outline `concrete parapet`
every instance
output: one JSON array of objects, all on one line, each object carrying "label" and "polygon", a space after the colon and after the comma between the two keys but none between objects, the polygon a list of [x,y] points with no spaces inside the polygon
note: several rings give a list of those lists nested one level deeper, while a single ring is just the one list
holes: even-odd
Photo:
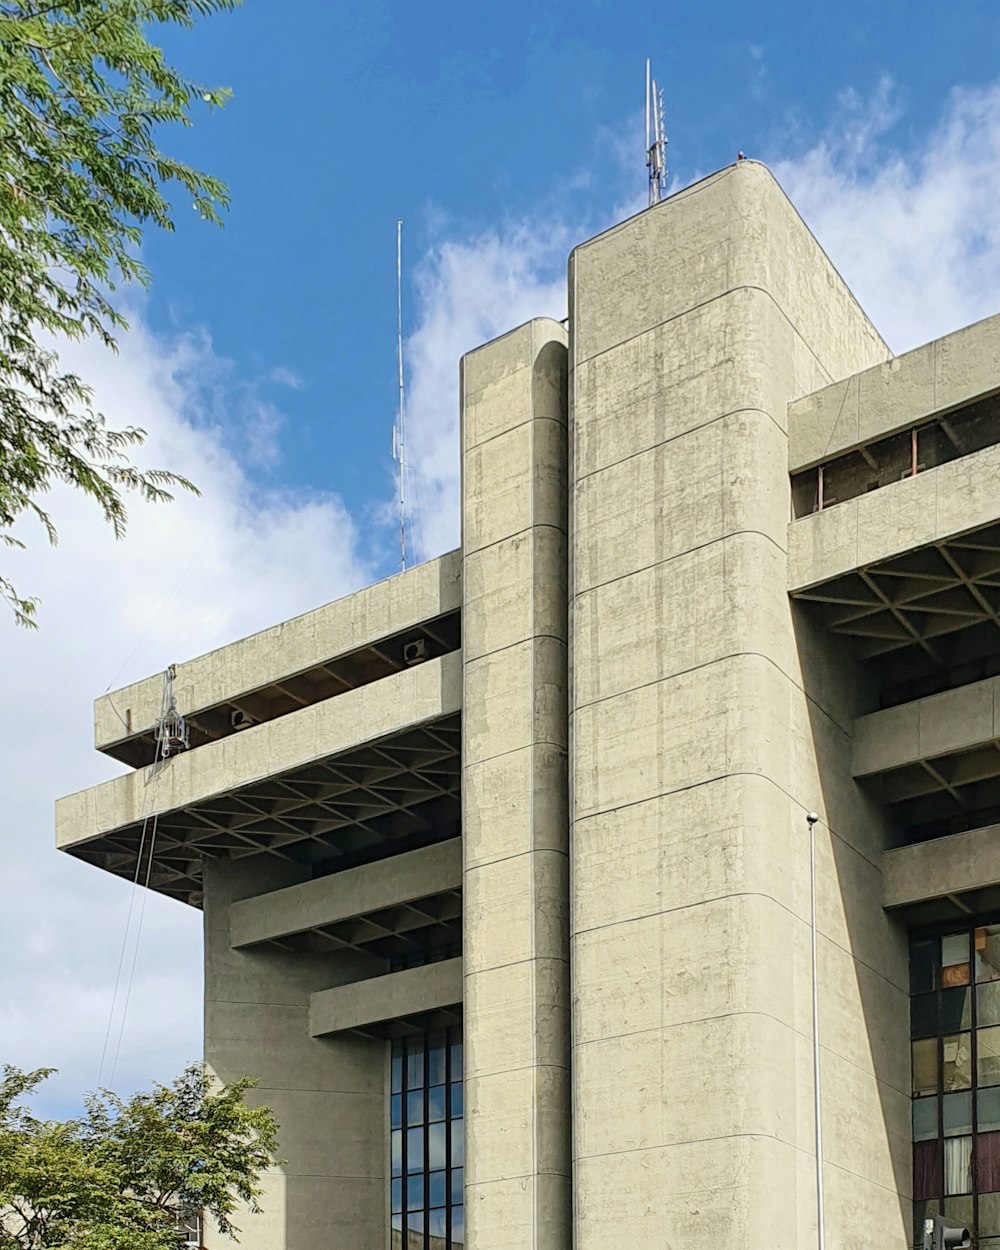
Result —
[{"label": "concrete parapet", "polygon": [[992,446],[816,513],[791,522],[788,526],[788,590],[794,593],[908,552],[1000,521],[1000,446]]},{"label": "concrete parapet", "polygon": [[363,980],[314,993],[310,996],[309,1017],[309,1033],[313,1038],[367,1027],[460,1004],[463,997],[462,958],[458,957]]},{"label": "concrete parapet", "polygon": [[789,471],[795,473],[891,434],[1000,389],[1000,314],[986,319],[841,380],[792,402],[788,407]]},{"label": "concrete parapet", "polygon": [[855,721],[852,770],[855,777],[869,776],[987,744],[1000,739],[1000,678],[990,678],[863,716]]},{"label": "concrete parapet", "polygon": [[461,838],[446,841],[234,903],[230,910],[230,930],[232,945],[236,948],[271,941],[447,891],[460,889],[462,880],[462,857]]},{"label": "concrete parapet", "polygon": [[[461,591],[461,553],[453,551],[309,612],[194,659],[176,665],[173,687],[180,712],[187,716],[268,685],[452,611],[459,606]],[[95,702],[95,744],[99,751],[153,725],[160,714],[164,680],[159,674],[98,698]],[[127,712],[128,727],[122,724]]]},{"label": "concrete parapet", "polygon": [[882,856],[883,880],[883,905],[888,909],[908,907],[935,899],[972,893],[1000,886],[1000,825],[992,825],[887,851]]},{"label": "concrete parapet", "polygon": [[409,727],[439,719],[461,708],[461,656],[454,653],[245,731],[237,735],[125,775],[59,800],[56,806],[57,846],[67,849],[159,813],[189,807],[214,796],[229,793],[254,782],[344,752],[367,741],[388,737]]}]

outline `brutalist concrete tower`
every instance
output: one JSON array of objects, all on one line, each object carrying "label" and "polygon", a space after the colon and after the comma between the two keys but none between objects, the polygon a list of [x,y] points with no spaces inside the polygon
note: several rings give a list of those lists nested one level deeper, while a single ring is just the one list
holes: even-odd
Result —
[{"label": "brutalist concrete tower", "polygon": [[[1000,1246],[1000,316],[894,358],[766,168],[741,161],[576,248],[569,259],[568,322],[537,319],[468,354],[461,363],[461,548],[353,595],[96,701],[96,745],[133,771],[59,803],[58,844],[79,858],[161,891],[206,914],[206,1060],[221,1080],[251,1073],[281,1122],[283,1162],[268,1175],[264,1214],[242,1218],[246,1250],[811,1250],[819,1241],[848,1250],[919,1246],[924,1218],[940,1213]],[[165,685],[188,723],[188,749],[163,756]],[[817,871],[811,875],[807,813],[816,812]]]}]

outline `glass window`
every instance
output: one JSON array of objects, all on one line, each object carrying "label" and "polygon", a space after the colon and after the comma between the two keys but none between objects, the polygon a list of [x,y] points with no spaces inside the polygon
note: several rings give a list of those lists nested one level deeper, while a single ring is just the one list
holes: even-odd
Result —
[{"label": "glass window", "polygon": [[912,1091],[915,1096],[934,1094],[938,1089],[937,1061],[938,1041],[936,1037],[912,1042]]},{"label": "glass window", "polygon": [[942,1039],[942,1088],[947,1091],[970,1088],[972,1081],[971,1033],[963,1033],[946,1036]]},{"label": "glass window", "polygon": [[1000,1025],[1000,981],[990,981],[976,985],[976,1000],[977,1022],[980,1026],[987,1025]]},{"label": "glass window", "polygon": [[911,994],[916,995],[934,990],[936,986],[935,977],[935,964],[936,944],[932,938],[913,942],[910,952],[910,970]]},{"label": "glass window", "polygon": [[446,1116],[446,1085],[438,1085],[429,1089],[427,1097],[427,1119],[432,1122],[444,1120]]},{"label": "glass window", "polygon": [[452,1165],[457,1166],[464,1166],[464,1120],[453,1120],[451,1126]]},{"label": "glass window", "polygon": [[460,1029],[448,1029],[392,1043],[389,1110],[392,1164],[390,1199],[394,1250],[463,1250],[464,1230],[461,1156],[449,1158],[449,1143],[461,1129],[462,1091],[461,1070],[462,1046]]},{"label": "glass window", "polygon": [[454,1082],[451,1087],[451,1114],[452,1118],[461,1118],[464,1113],[464,1087],[462,1081]]},{"label": "glass window", "polygon": [[407,1125],[417,1125],[423,1123],[424,1117],[424,1091],[421,1089],[407,1093]]},{"label": "glass window", "polygon": [[938,1138],[938,1098],[934,1097],[914,1099],[912,1105],[913,1133],[913,1142],[919,1142]]},{"label": "glass window", "polygon": [[911,998],[910,1008],[911,1016],[911,1036],[915,1038],[930,1037],[935,1036],[938,1032],[938,995],[935,993],[919,994]]},{"label": "glass window", "polygon": [[970,944],[968,931],[960,933],[944,935],[941,940],[941,959],[942,967],[946,967],[968,963],[970,956]]},{"label": "glass window", "polygon": [[992,925],[976,929],[974,942],[976,955],[976,979],[981,983],[1000,979],[1000,925]]},{"label": "glass window", "polygon": [[940,1032],[951,1033],[970,1029],[972,1025],[972,990],[966,986],[946,989],[940,993]]},{"label": "glass window", "polygon": [[977,1079],[979,1085],[993,1085],[1000,1084],[1000,1026],[977,1029]]},{"label": "glass window", "polygon": [[946,1094],[942,1100],[942,1122],[943,1136],[948,1137],[972,1133],[972,1092]]},{"label": "glass window", "polygon": [[979,1133],[976,1142],[976,1175],[977,1187],[980,1192],[1000,1192],[1000,1132]]},{"label": "glass window", "polygon": [[1000,1086],[979,1090],[976,1097],[977,1105],[977,1127],[980,1133],[1000,1130]]},{"label": "glass window", "polygon": [[985,1237],[1000,1236],[1000,1194],[994,1193],[980,1194],[978,1203],[979,1209],[978,1230],[980,1238]]},{"label": "glass window", "polygon": [[972,1188],[971,1164],[972,1156],[972,1137],[955,1137],[944,1140],[944,1183],[946,1195],[970,1194]]}]

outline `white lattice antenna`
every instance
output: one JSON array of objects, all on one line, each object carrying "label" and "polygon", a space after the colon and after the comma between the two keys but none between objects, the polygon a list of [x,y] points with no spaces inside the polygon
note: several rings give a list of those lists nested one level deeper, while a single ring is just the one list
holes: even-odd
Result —
[{"label": "white lattice antenna", "polygon": [[403,221],[397,218],[397,351],[398,373],[398,409],[393,431],[393,458],[397,465],[400,554],[400,569],[405,570],[407,563],[407,531],[408,519],[406,443],[405,430],[405,406],[402,327],[401,238]]},{"label": "white lattice antenna", "polygon": [[646,65],[645,119],[646,123],[646,164],[648,172],[648,205],[653,206],[665,196],[667,180],[666,156],[667,140],[665,129],[663,93],[657,86],[656,80],[651,77],[650,61],[647,57]]}]

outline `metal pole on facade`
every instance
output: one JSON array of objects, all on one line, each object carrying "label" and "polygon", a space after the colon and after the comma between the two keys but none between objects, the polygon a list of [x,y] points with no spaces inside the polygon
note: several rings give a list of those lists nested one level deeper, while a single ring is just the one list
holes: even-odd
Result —
[{"label": "metal pole on facade", "polygon": [[817,962],[817,904],[815,842],[815,827],[819,819],[818,813],[810,811],[805,814],[809,832],[810,874],[810,916],[813,1048],[815,1151],[817,1218],[817,1250],[825,1250],[825,1217],[824,1210],[820,1064],[819,1009]]}]

